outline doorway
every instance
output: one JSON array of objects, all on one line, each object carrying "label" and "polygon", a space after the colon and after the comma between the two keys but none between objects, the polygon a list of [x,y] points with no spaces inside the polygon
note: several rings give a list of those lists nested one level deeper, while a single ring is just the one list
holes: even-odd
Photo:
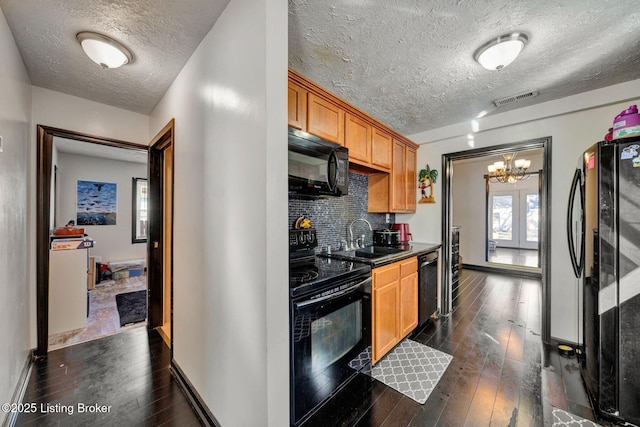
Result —
[{"label": "doorway", "polygon": [[172,317],[173,309],[173,217],[174,195],[174,146],[175,122],[173,118],[156,136],[150,143],[149,154],[149,226],[148,265],[149,299],[149,327],[156,328],[172,351],[173,327]]},{"label": "doorway", "polygon": [[[538,231],[539,239],[538,243],[540,272],[532,272],[515,270],[509,266],[495,265],[481,265],[477,269],[482,270],[528,276],[533,274],[537,277],[541,277],[542,285],[541,305],[542,309],[541,317],[542,321],[542,338],[544,342],[550,342],[550,270],[548,266],[551,248],[549,235],[551,215],[550,201],[551,163],[551,136],[537,139],[447,154],[443,154],[443,163],[442,168],[444,177],[442,188],[442,237],[443,247],[448,249],[443,251],[443,265],[451,265],[452,254],[451,252],[452,228],[455,224],[453,220],[454,200],[453,184],[454,174],[453,161],[467,160],[497,156],[501,156],[505,154],[530,150],[542,150],[542,165],[539,176],[539,212]],[[477,206],[487,206],[488,200],[484,203],[485,194],[489,192],[487,180],[486,185],[486,193],[482,192],[475,209],[468,211],[473,215],[480,215],[485,217],[485,223],[476,229],[470,230],[461,229],[461,248],[464,244],[463,237],[465,232],[479,234],[484,237],[490,228],[489,217],[486,213],[478,212]],[[451,288],[452,272],[448,269],[444,269],[443,274],[444,291],[442,292],[441,305],[444,315],[452,311],[452,292]],[[489,239],[484,238],[485,254],[489,251]],[[483,175],[487,173],[487,167],[485,163],[484,170],[479,178],[480,182],[484,183]],[[466,263],[463,256],[463,267]],[[473,193],[477,196],[478,192]]]},{"label": "doorway", "polygon": [[[485,253],[485,261],[490,265],[494,265],[526,269],[539,272],[540,264],[540,253],[539,249],[540,237],[540,213],[541,171],[535,171],[525,175],[522,180],[508,183],[496,182],[489,175],[485,175],[486,185],[486,222],[488,226],[485,239],[488,243]],[[540,164],[542,155],[540,149],[540,154],[536,156],[536,163]]]},{"label": "doorway", "polygon": [[[56,179],[53,174],[54,138],[61,138],[67,140],[96,144],[96,147],[113,147],[132,151],[147,154],[148,150],[147,146],[124,141],[90,135],[78,132],[38,125],[37,130],[37,149],[36,196],[37,200],[36,215],[36,307],[37,347],[35,357],[46,357],[48,350],[50,303],[50,283],[49,279],[50,269],[50,233],[52,226],[53,199],[52,180]],[[84,285],[88,284],[85,278]]]}]

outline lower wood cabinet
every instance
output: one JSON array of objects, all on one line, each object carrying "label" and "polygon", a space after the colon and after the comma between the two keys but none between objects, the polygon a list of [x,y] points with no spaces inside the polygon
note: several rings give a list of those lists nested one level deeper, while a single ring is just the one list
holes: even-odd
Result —
[{"label": "lower wood cabinet", "polygon": [[398,262],[374,269],[372,273],[372,364],[376,363],[417,326],[418,322],[418,296],[417,257],[412,257]]}]

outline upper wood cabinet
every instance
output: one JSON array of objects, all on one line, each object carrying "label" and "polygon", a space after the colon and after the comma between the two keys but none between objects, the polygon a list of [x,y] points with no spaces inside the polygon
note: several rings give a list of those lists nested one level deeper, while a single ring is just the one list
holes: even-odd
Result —
[{"label": "upper wood cabinet", "polygon": [[406,211],[412,213],[416,211],[417,197],[417,151],[411,147],[405,145],[405,166],[406,168],[405,173],[406,179],[405,184],[406,188],[405,192],[406,196],[406,206],[405,204]]},{"label": "upper wood cabinet", "polygon": [[307,128],[306,118],[307,108],[307,91],[298,85],[290,81],[288,83],[288,122],[289,126],[305,131]]},{"label": "upper wood cabinet", "polygon": [[393,160],[390,184],[390,211],[400,213],[415,212],[416,208],[416,191],[417,185],[416,181],[417,177],[416,172],[416,150],[400,141],[394,140],[392,156]]},{"label": "upper wood cabinet", "polygon": [[371,150],[372,126],[363,120],[349,113],[346,113],[345,118],[345,145],[349,150],[349,161],[359,161],[365,164],[371,163]]},{"label": "upper wood cabinet", "polygon": [[369,212],[387,212],[410,213],[416,211],[416,151],[418,146],[397,132],[321,87],[312,81],[290,69],[288,89],[288,126],[303,130],[319,137],[345,146],[349,149],[350,169],[369,176]]},{"label": "upper wood cabinet", "polygon": [[403,143],[394,140],[393,142],[391,179],[390,186],[390,197],[391,205],[390,207],[392,212],[401,212],[406,210],[406,201],[407,197],[406,192],[406,149]]},{"label": "upper wood cabinet", "polygon": [[344,119],[345,121],[344,111],[337,105],[323,98],[312,93],[308,93],[307,123],[307,132],[344,146]]},{"label": "upper wood cabinet", "polygon": [[390,170],[392,161],[392,137],[387,133],[376,128],[373,127],[371,149],[371,164],[385,170]]},{"label": "upper wood cabinet", "polygon": [[372,363],[376,363],[417,326],[418,322],[418,299],[417,256],[372,270]]}]

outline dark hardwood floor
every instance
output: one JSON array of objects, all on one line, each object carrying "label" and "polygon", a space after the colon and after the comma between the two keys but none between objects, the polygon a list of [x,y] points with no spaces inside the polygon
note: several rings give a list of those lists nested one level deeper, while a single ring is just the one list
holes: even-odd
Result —
[{"label": "dark hardwood floor", "polygon": [[[170,351],[157,332],[140,328],[50,352],[47,358],[34,364],[23,402],[37,404],[36,413],[20,413],[15,425],[52,426],[200,426],[201,424],[170,371]],[[87,412],[96,406],[110,407],[107,412]],[[81,403],[87,406],[82,413]]]},{"label": "dark hardwood floor", "polygon": [[[462,270],[454,312],[448,317],[435,320],[410,335],[412,339],[455,357],[424,406],[374,379],[370,396],[352,409],[342,427],[494,426],[552,426],[552,409],[556,407],[588,419],[594,419],[582,384],[576,359],[563,357],[552,348],[544,348],[540,336],[540,281],[467,270]],[[24,401],[38,404],[37,414],[20,414],[15,425],[58,426],[112,425],[133,426],[196,426],[200,423],[169,370],[170,360],[169,350],[157,333],[142,328],[50,352],[48,359],[34,364]],[[77,413],[78,403],[112,406],[109,413]],[[75,413],[41,413],[41,404],[53,408],[73,407]]]},{"label": "dark hardwood floor", "polygon": [[448,426],[534,426],[552,425],[552,408],[556,407],[589,419],[593,418],[579,374],[576,359],[561,358],[553,349],[544,349],[540,335],[540,281],[466,270],[462,270],[459,289],[454,301],[454,310],[450,317],[438,319],[412,334],[411,339],[455,356],[453,360],[426,403],[422,405],[374,379],[371,395],[342,425],[363,427]]}]

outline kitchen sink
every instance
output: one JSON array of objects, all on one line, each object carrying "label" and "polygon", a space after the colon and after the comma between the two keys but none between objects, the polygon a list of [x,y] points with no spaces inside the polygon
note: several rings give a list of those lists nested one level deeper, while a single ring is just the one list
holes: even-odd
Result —
[{"label": "kitchen sink", "polygon": [[367,246],[369,247],[362,248],[355,251],[355,255],[358,257],[371,258],[378,258],[397,253],[403,252],[403,249],[393,247],[379,246]]}]

